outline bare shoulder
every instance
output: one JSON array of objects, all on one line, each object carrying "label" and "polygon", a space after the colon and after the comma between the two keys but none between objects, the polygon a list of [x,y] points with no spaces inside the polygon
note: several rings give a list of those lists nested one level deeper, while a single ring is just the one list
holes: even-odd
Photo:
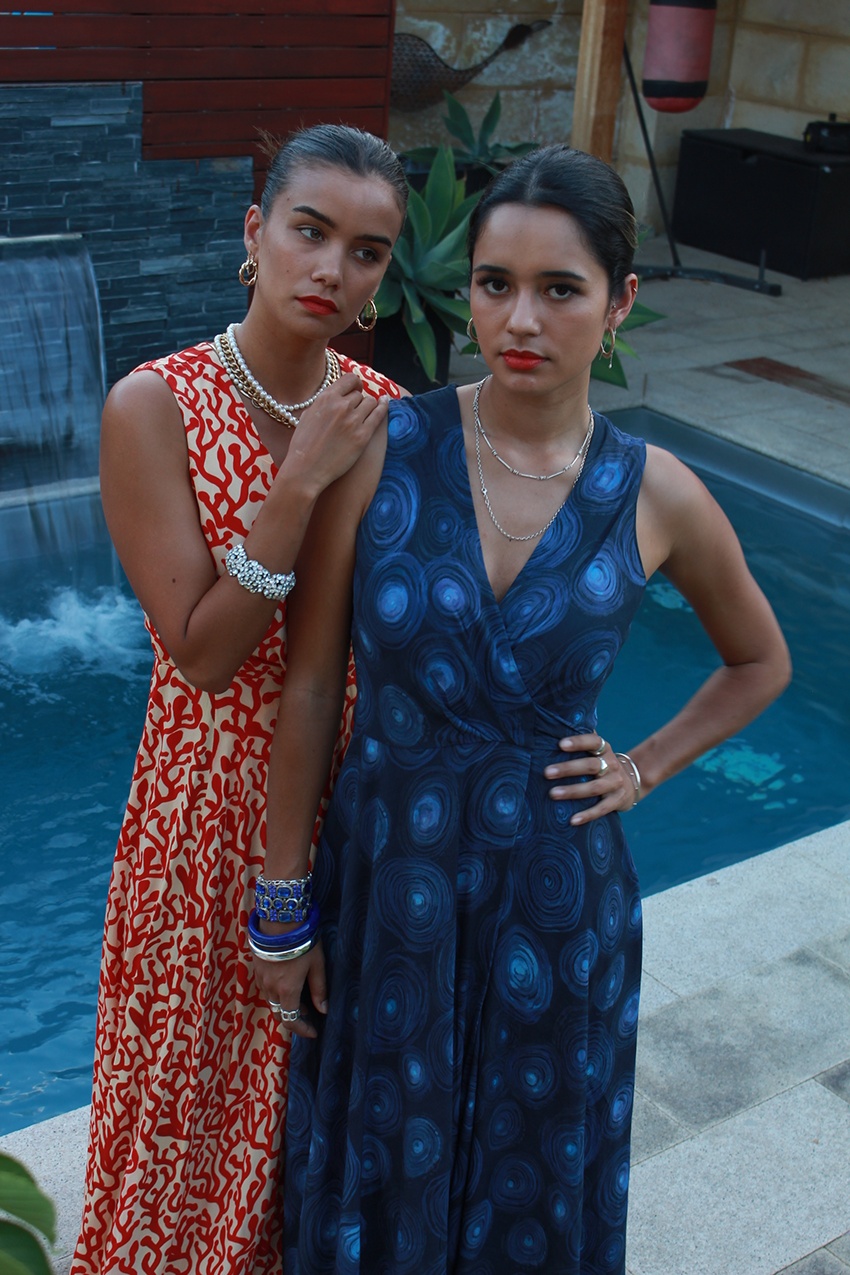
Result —
[{"label": "bare shoulder", "polygon": [[107,450],[112,443],[125,447],[158,450],[164,446],[185,455],[187,450],[180,409],[172,392],[162,376],[150,370],[133,373],[117,382],[110,391],[105,404],[102,421],[102,438]]},{"label": "bare shoulder", "polygon": [[637,506],[637,532],[639,548],[647,578],[677,555],[691,556],[696,552],[701,555],[706,547],[730,540],[737,541],[724,513],[699,477],[671,453],[654,445],[647,445],[646,463]]}]

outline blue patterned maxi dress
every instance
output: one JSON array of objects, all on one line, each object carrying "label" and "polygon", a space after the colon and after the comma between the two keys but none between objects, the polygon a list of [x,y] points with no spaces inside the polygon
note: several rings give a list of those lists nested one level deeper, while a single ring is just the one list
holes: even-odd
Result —
[{"label": "blue patterned maxi dress", "polygon": [[597,701],[646,586],[635,536],[635,511],[646,448],[598,415],[589,457],[576,489],[500,604],[486,576],[468,478],[456,391],[452,387],[390,406],[388,450],[380,486],[358,532],[353,631],[359,689],[353,736],[328,814],[314,874],[330,980],[329,1014],[316,1042],[293,1036],[286,1135],[284,1268],[288,1275],[509,1275],[537,1271],[560,1275],[623,1275],[641,951],[641,905],[635,869],[617,814],[576,828],[568,823],[579,804],[550,800],[543,773],[564,734],[595,731]]}]

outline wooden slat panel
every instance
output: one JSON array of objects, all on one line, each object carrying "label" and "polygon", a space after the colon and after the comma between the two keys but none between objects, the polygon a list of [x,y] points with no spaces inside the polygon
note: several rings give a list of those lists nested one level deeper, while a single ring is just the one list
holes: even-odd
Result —
[{"label": "wooden slat panel", "polygon": [[278,135],[319,123],[340,122],[367,129],[374,128],[376,119],[381,120],[382,104],[377,107],[350,107],[339,113],[329,109],[303,109],[299,110],[226,112],[208,111],[145,115],[143,127],[143,146],[150,146],[180,144],[193,145],[197,142],[241,142],[252,144],[257,142],[257,128],[262,127]]},{"label": "wooden slat panel", "polygon": [[[264,172],[268,163],[267,159],[259,150],[255,141],[247,140],[226,142],[198,141],[182,144],[163,144],[151,145],[143,144],[143,159],[193,159],[213,157],[231,157],[240,155],[253,154],[255,162],[255,173]],[[382,122],[383,114],[380,110],[373,112],[372,118],[358,125],[377,134]],[[310,120],[305,115],[304,124],[333,121]],[[302,121],[298,120],[295,125],[299,127]]]},{"label": "wooden slat panel", "polygon": [[320,108],[332,111],[351,106],[383,106],[387,96],[386,79],[370,78],[259,80],[154,81],[145,86],[144,109],[149,113],[200,110],[259,110]]},{"label": "wooden slat panel", "polygon": [[99,49],[83,50],[0,50],[0,80],[11,82],[111,81],[138,80],[289,78],[328,78],[357,75],[372,77],[389,75],[390,53],[387,47],[358,49],[330,48],[270,49],[263,48],[128,50]]},{"label": "wooden slat panel", "polygon": [[191,17],[120,15],[105,16],[7,17],[0,20],[0,46],[21,49],[49,46],[56,49],[197,49],[262,47],[268,51],[274,48],[313,47],[333,44],[354,47],[388,45],[388,19],[380,17],[277,16],[245,18],[236,14],[227,16]]},{"label": "wooden slat panel", "polygon": [[[390,15],[392,11],[392,0],[239,0],[238,11],[242,17],[249,18],[254,15],[314,14],[337,14],[349,16]],[[211,14],[233,14],[238,0],[124,0],[121,11],[126,14],[206,15]],[[57,14],[115,14],[117,0],[51,0],[51,11]]]}]

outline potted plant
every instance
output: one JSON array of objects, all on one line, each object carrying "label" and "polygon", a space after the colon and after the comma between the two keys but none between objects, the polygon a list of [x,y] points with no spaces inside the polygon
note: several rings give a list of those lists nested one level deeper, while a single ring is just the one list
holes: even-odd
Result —
[{"label": "potted plant", "polygon": [[452,331],[465,335],[470,313],[468,301],[457,294],[468,282],[466,240],[470,215],[479,194],[466,195],[464,180],[456,178],[452,150],[444,144],[437,148],[421,196],[411,186],[406,224],[393,250],[393,257],[375,299],[378,316],[375,332],[375,366],[413,392],[422,392],[447,381]]}]

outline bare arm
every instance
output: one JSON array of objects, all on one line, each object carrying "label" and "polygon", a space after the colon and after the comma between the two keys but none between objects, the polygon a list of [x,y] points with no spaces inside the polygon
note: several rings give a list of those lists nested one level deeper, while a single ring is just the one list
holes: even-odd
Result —
[{"label": "bare arm", "polygon": [[[202,531],[189,472],[187,444],[179,407],[164,380],[154,372],[131,375],[113,387],[104,410],[101,440],[101,474],[103,505],[112,539],[134,591],[179,669],[191,684],[212,692],[223,692],[265,635],[278,604],[248,592],[228,575],[219,578]],[[244,543],[247,554],[274,573],[292,570],[318,495],[357,459],[379,423],[386,419],[386,398],[377,401],[361,392],[359,379],[349,374],[328,389],[302,417],[280,469]]]},{"label": "bare arm", "polygon": [[[267,791],[267,845],[263,875],[270,879],[304,878],[307,871],[316,813],[328,778],[343,705],[349,654],[356,533],[361,519],[378,484],[385,452],[386,430],[379,429],[356,466],[320,497],[296,567],[298,581],[287,617],[287,669],[271,751]],[[320,945],[305,957],[278,965],[254,959],[255,975],[264,995],[291,1010],[297,1008],[305,981],[320,1012],[325,1010],[324,963]],[[299,1020],[292,1027],[299,1035],[316,1035],[311,1025]],[[292,926],[262,922],[262,930],[281,934]]]},{"label": "bare arm", "polygon": [[[749,572],[738,540],[723,511],[697,477],[673,456],[654,447],[648,449],[646,469],[638,503],[637,534],[647,579],[658,569],[680,590],[694,609],[723,662],[674,718],[629,751],[640,771],[643,796],[754,719],[780,694],[790,680],[791,666],[787,646],[769,603]],[[618,764],[610,747],[604,755],[609,770],[603,779],[551,789],[553,798],[600,797],[596,806],[573,817],[577,824],[632,805],[634,792],[628,768]],[[547,778],[574,778],[600,768],[594,757],[547,767]],[[563,751],[597,748],[599,736],[577,737]]]}]

